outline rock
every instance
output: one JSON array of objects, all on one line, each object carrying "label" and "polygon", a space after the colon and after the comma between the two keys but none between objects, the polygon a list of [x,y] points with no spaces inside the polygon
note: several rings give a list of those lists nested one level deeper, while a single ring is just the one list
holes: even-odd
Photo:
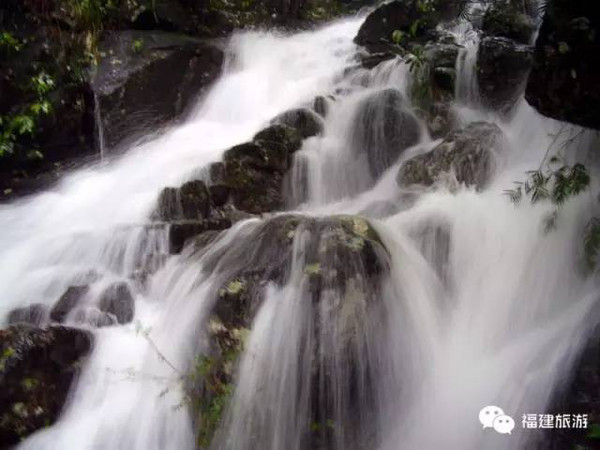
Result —
[{"label": "rock", "polygon": [[187,241],[193,237],[201,234],[209,230],[222,230],[231,227],[231,220],[224,218],[218,218],[216,219],[209,219],[198,221],[181,221],[172,223],[168,225],[168,230],[169,250],[170,254],[176,254],[180,253]]},{"label": "rock", "polygon": [[323,124],[321,118],[313,112],[304,108],[300,108],[287,111],[275,117],[271,122],[274,124],[284,124],[296,129],[300,134],[304,138],[315,136],[323,132]]},{"label": "rock", "polygon": [[158,199],[158,207],[154,214],[154,219],[163,221],[184,220],[196,220],[208,217],[210,212],[210,195],[205,183],[199,180],[193,180],[185,183],[178,188],[164,188],[161,192]]},{"label": "rock", "polygon": [[[290,327],[290,337],[297,345],[289,349],[297,354],[280,356],[289,359],[299,358],[297,375],[311,388],[305,393],[308,419],[306,448],[330,448],[317,443],[334,442],[331,428],[324,425],[330,417],[343,427],[344,436],[373,437],[365,430],[368,425],[357,430],[358,409],[362,414],[372,406],[377,392],[372,381],[379,367],[363,353],[369,341],[369,318],[377,317],[377,330],[385,328],[383,293],[384,279],[389,273],[389,256],[377,233],[366,219],[354,216],[311,217],[292,215],[280,215],[249,228],[237,245],[206,254],[204,268],[225,281],[216,292],[215,316],[208,325],[214,329],[234,331],[243,343],[247,327],[256,321],[255,315],[262,302],[264,288],[269,284],[293,286],[293,291],[280,292],[269,301],[292,302],[278,310],[283,317],[276,316]],[[275,418],[267,414],[266,420],[254,421],[251,414],[263,406],[260,385],[268,397],[275,391],[269,383],[260,382],[251,389],[259,395],[248,398],[247,416],[243,411],[226,416],[226,420],[242,420],[248,436],[268,436],[270,423]],[[295,381],[282,379],[281,389],[296,389]],[[276,371],[284,368],[275,361],[269,361],[262,354],[257,360],[272,364]],[[217,448],[228,448],[227,441],[217,434]],[[290,318],[285,311],[288,307],[299,313]],[[267,442],[268,438],[256,441],[259,447]],[[231,430],[229,421],[222,429]],[[366,442],[356,448],[369,448]],[[340,415],[349,419],[337,421]],[[340,444],[331,447],[347,448]]]},{"label": "rock", "polygon": [[596,57],[600,52],[600,11],[596,3],[583,0],[555,0],[548,3],[544,19],[535,47],[533,68],[529,77],[526,90],[526,100],[542,114],[552,118],[590,128],[600,129],[600,117],[598,113],[600,106],[600,60]]},{"label": "rock", "polygon": [[329,99],[323,96],[318,96],[313,100],[313,104],[312,107],[314,111],[322,117],[324,118],[326,117],[329,110]]},{"label": "rock", "polygon": [[258,214],[277,210],[283,208],[283,183],[285,175],[291,166],[292,154],[300,148],[302,140],[298,130],[284,124],[275,124],[258,133],[251,142],[239,145],[226,151],[224,155],[224,182],[230,189],[232,202],[235,207],[247,213]]},{"label": "rock", "polygon": [[47,321],[49,316],[49,309],[47,305],[35,303],[28,306],[12,310],[8,316],[8,325],[23,324],[40,325]]},{"label": "rock", "polygon": [[478,54],[477,71],[477,78],[480,89],[480,93],[483,104],[487,107],[503,114],[509,114],[522,93],[530,70],[533,58],[533,52],[530,46],[519,44],[507,38],[495,37],[488,37],[481,41]]},{"label": "rock", "polygon": [[130,289],[127,283],[123,282],[112,283],[101,295],[98,303],[100,311],[114,316],[118,324],[125,324],[130,322],[133,320],[135,309],[135,303]]},{"label": "rock", "polygon": [[208,187],[212,208],[222,208],[229,200],[231,190],[225,181],[225,167],[223,163],[219,162],[210,165],[209,170],[210,183]]},{"label": "rock", "polygon": [[489,179],[493,166],[495,152],[501,150],[502,132],[496,125],[484,122],[475,122],[464,128],[453,132],[449,135],[438,145],[429,152],[412,158],[404,163],[400,169],[397,179],[398,183],[402,188],[417,184],[425,186],[430,186],[443,177],[448,175],[452,172],[458,182],[468,186],[472,185],[479,189],[483,188]]},{"label": "rock", "polygon": [[80,304],[80,302],[84,296],[89,292],[89,285],[76,285],[74,286],[69,286],[65,293],[61,296],[57,302],[52,308],[50,312],[50,319],[59,323],[63,323],[71,311]]},{"label": "rock", "polygon": [[[253,141],[260,145],[275,156],[278,154],[287,154],[288,156],[300,149],[302,145],[302,140],[303,136],[294,128],[285,124],[275,124],[261,131],[254,136]],[[274,168],[286,171],[289,167],[289,159],[288,164],[275,167]]]},{"label": "rock", "polygon": [[103,56],[92,82],[93,90],[97,98],[105,144],[109,149],[127,138],[131,138],[149,129],[154,130],[179,116],[220,73],[223,59],[223,52],[213,43],[170,33],[143,31],[123,31],[109,34],[101,44],[99,51]]},{"label": "rock", "polygon": [[482,29],[485,35],[490,36],[505,37],[522,44],[529,44],[536,29],[536,25],[534,19],[524,12],[521,12],[512,5],[498,2],[488,9],[483,18]]},{"label": "rock", "polygon": [[397,30],[403,32],[414,42],[424,42],[435,37],[435,28],[441,22],[455,19],[461,11],[458,2],[443,0],[433,0],[432,4],[433,8],[424,11],[419,0],[397,0],[381,5],[367,17],[354,40],[357,44],[365,46],[371,53],[386,52],[392,42],[392,34]]},{"label": "rock", "polygon": [[382,52],[367,53],[360,53],[358,57],[358,61],[360,66],[365,69],[370,70],[382,63],[396,58],[399,55],[391,51],[380,51]]},{"label": "rock", "polygon": [[418,143],[421,137],[420,125],[417,119],[409,110],[405,100],[400,92],[394,89],[385,89],[375,93],[364,99],[359,108],[353,120],[353,132],[352,141],[355,147],[354,152],[366,154],[372,178],[376,179],[397,160],[404,150]]},{"label": "rock", "polygon": [[94,337],[87,331],[63,327],[51,327],[44,329],[21,325],[8,328],[0,331],[0,404],[2,408],[0,422],[0,441],[3,447],[9,447],[17,444],[23,439],[37,430],[50,426],[56,421],[67,398],[68,393],[86,355],[91,351]]},{"label": "rock", "polygon": [[459,52],[459,46],[454,44],[430,43],[425,46],[425,56],[429,63],[427,69],[414,71],[411,86],[411,99],[417,114],[425,123],[431,136],[436,139],[444,136],[457,126],[458,122],[452,107],[455,92],[456,70],[456,62]]},{"label": "rock", "polygon": [[329,289],[346,289],[348,283],[355,281],[360,284],[375,286],[388,269],[387,252],[377,233],[366,219],[356,216],[336,216],[315,218],[293,215],[279,215],[256,226],[237,246],[223,249],[211,255],[205,262],[204,269],[218,274],[226,280],[217,293],[218,298],[214,312],[227,327],[248,327],[262,297],[262,289],[269,281],[283,286],[288,280],[293,255],[295,238],[301,233],[306,233],[306,239],[303,243],[307,267],[305,273],[309,277],[315,303],[323,291]]}]

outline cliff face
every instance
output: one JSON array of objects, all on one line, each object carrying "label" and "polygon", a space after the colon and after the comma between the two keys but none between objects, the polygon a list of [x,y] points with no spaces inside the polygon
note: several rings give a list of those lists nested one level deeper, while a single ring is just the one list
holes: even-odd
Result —
[{"label": "cliff face", "polygon": [[546,14],[536,43],[533,67],[527,85],[526,100],[541,113],[549,117],[591,128],[600,129],[600,116],[597,111],[600,106],[600,61],[597,57],[600,53],[600,9],[596,3],[588,0],[552,0],[548,2]]}]

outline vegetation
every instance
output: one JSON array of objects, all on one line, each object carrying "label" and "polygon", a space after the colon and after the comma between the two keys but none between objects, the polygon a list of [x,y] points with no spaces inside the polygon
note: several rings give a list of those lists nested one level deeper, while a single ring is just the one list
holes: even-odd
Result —
[{"label": "vegetation", "polygon": [[[533,204],[544,202],[551,203],[555,209],[545,217],[544,229],[547,233],[556,229],[562,208],[568,200],[581,194],[589,188],[591,179],[587,169],[582,163],[576,163],[572,165],[566,164],[560,156],[552,156],[547,163],[543,162],[537,170],[527,171],[527,180],[515,182],[515,188],[504,191],[513,203],[519,204],[525,196]],[[586,269],[591,271],[597,266],[600,249],[600,218],[592,217],[586,227],[583,242],[583,260]],[[561,142],[561,149],[564,150],[581,138],[583,130],[573,134],[573,127],[565,124],[554,137],[548,151],[568,132],[568,137]]]}]

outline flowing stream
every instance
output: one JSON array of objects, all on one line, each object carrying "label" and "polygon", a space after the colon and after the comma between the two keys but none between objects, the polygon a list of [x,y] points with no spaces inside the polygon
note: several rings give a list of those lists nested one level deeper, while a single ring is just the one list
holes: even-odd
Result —
[{"label": "flowing stream", "polygon": [[[0,283],[3,288],[0,318],[14,308],[36,302],[52,305],[68,286],[102,275],[85,299],[92,306],[101,287],[116,280],[129,280],[143,262],[161,266],[143,288],[135,284],[135,320],[132,324],[94,329],[96,343],[58,423],[25,439],[20,449],[194,449],[194,431],[178,372],[187,370],[202,344],[197,326],[208,318],[216,289],[229,267],[200,270],[213,253],[232,250],[261,226],[260,219],[241,222],[225,232],[199,260],[186,253],[168,258],[165,231],[145,227],[160,190],[197,176],[199,170],[220,159],[226,148],[247,141],[275,115],[333,91],[341,93],[330,104],[323,135],[307,139],[298,154],[287,200],[291,208],[307,215],[358,214],[370,219],[387,248],[390,273],[374,291],[380,299],[375,312],[347,311],[343,318],[327,313],[327,302],[335,302],[335,290],[326,295],[320,324],[311,317],[303,269],[309,231],[296,237],[289,281],[285,286],[268,286],[239,367],[237,387],[212,447],[222,449],[304,449],[310,402],[311,341],[315,329],[352,329],[356,336],[352,370],[339,341],[320,337],[333,356],[324,363],[332,383],[332,441],[311,448],[354,449],[523,449],[535,436],[520,427],[521,414],[544,412],[556,388],[567,377],[583,341],[593,325],[596,284],[580,276],[575,263],[577,248],[593,199],[582,195],[565,205],[555,231],[543,234],[543,221],[552,208],[544,204],[514,206],[502,192],[542,162],[560,124],[543,118],[522,101],[508,123],[480,109],[473,93],[476,42],[469,41],[457,64],[458,115],[464,123],[480,119],[496,122],[507,136],[490,182],[483,192],[458,186],[417,192],[398,189],[395,177],[404,159],[429,150],[436,142],[426,135],[378,178],[371,177],[364,161],[349,153],[353,143],[352,119],[367,94],[390,87],[408,93],[411,72],[402,60],[387,61],[372,71],[356,68],[354,38],[364,18],[341,20],[318,30],[291,35],[244,33],[232,37],[223,74],[184,124],[111,160],[71,173],[53,190],[0,207]],[[497,404],[518,423],[511,436],[483,431],[477,417],[481,407]],[[349,404],[348,378],[358,377],[364,390]]]}]

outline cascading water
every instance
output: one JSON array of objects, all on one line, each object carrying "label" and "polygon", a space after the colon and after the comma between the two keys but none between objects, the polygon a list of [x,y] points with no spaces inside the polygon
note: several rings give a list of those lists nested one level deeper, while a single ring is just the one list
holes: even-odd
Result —
[{"label": "cascading water", "polygon": [[[543,413],[556,387],[564,379],[593,321],[597,285],[580,277],[573,263],[578,239],[592,199],[582,196],[565,205],[557,231],[544,235],[541,227],[548,210],[542,205],[514,207],[502,193],[531,168],[539,166],[560,124],[541,118],[522,101],[511,121],[498,123],[506,138],[489,183],[481,193],[472,188],[399,189],[394,178],[404,160],[432,149],[432,141],[407,101],[410,72],[399,58],[382,64],[372,72],[353,67],[356,50],[353,41],[362,19],[345,20],[316,31],[289,36],[251,33],[234,36],[225,73],[185,124],[103,166],[86,168],[67,177],[55,190],[0,208],[3,317],[12,309],[35,301],[51,303],[68,287],[87,277],[102,279],[83,298],[92,307],[105,284],[125,280],[135,289],[135,324],[93,329],[96,345],[73,390],[62,417],[55,425],[26,439],[19,449],[194,449],[194,431],[182,381],[198,353],[207,349],[206,331],[218,288],[244,268],[265,263],[255,259],[259,248],[279,243],[266,221],[254,219],[238,223],[202,251],[185,250],[181,255],[169,257],[164,229],[145,226],[161,188],[192,178],[192,171],[219,160],[225,149],[247,140],[276,114],[312,100],[315,96],[334,92],[321,135],[305,140],[292,172],[288,202],[297,212],[295,230],[284,236],[291,244],[288,254],[276,247],[269,255],[279,266],[266,283],[237,372],[236,387],[211,446],[220,449],[481,449],[523,449],[534,436],[516,427],[511,437],[483,432],[476,415],[483,406],[496,403],[517,418],[524,413]],[[461,57],[457,84],[460,118],[481,117],[471,96],[476,40]],[[393,127],[415,125],[412,139],[399,143],[390,133],[385,112],[387,107],[402,111]],[[396,161],[370,160],[360,153],[363,148],[377,149],[389,143],[406,149]],[[134,275],[149,264],[160,269],[143,282]],[[342,218],[331,214],[361,214],[371,221]],[[74,315],[68,322],[84,327]]]}]

